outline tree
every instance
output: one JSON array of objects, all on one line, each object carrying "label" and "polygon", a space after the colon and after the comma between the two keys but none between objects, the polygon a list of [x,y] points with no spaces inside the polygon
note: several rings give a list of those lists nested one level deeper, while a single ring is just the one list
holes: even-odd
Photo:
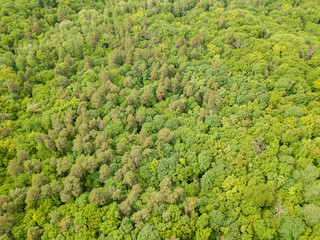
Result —
[{"label": "tree", "polygon": [[112,172],[112,171],[108,165],[104,164],[100,167],[99,174],[100,174],[99,178],[100,182],[104,182],[111,176]]},{"label": "tree", "polygon": [[[108,71],[107,68],[106,68],[102,65],[101,69],[99,73],[99,79],[102,84],[110,83],[112,79],[112,77]],[[106,94],[108,92],[107,90]]]},{"label": "tree", "polygon": [[42,229],[39,227],[31,227],[28,229],[27,236],[28,240],[32,240],[41,239],[41,235],[43,234],[43,229]]},{"label": "tree", "polygon": [[148,136],[149,136],[145,128],[141,129],[139,137],[139,141],[140,145],[144,145],[143,144]]},{"label": "tree", "polygon": [[141,193],[142,190],[139,184],[137,184],[133,186],[127,197],[127,199],[119,204],[119,207],[122,213],[128,216],[131,211],[131,207]]},{"label": "tree", "polygon": [[178,92],[180,89],[180,83],[181,77],[178,71],[175,76],[172,80],[170,86],[170,91],[174,93]]},{"label": "tree", "polygon": [[149,86],[148,88],[146,88],[144,92],[141,94],[140,98],[140,102],[141,104],[146,106],[150,106],[153,100],[153,95],[152,90]]},{"label": "tree", "polygon": [[136,212],[132,215],[131,219],[135,224],[136,227],[138,227],[142,225],[144,220],[148,219],[150,215],[149,214],[148,210],[144,208],[144,209],[141,210]]},{"label": "tree", "polygon": [[239,239],[241,236],[240,231],[240,227],[238,221],[234,221],[236,222],[231,223],[229,227],[229,230],[227,234],[227,238],[230,239]]},{"label": "tree", "polygon": [[134,89],[130,92],[132,93],[127,97],[126,96],[126,101],[129,105],[133,105],[137,102],[138,98],[138,93],[136,89]]},{"label": "tree", "polygon": [[185,214],[188,215],[189,215],[194,212],[197,207],[199,206],[200,200],[199,198],[193,197],[189,197],[180,205],[180,209],[181,208],[183,209]]},{"label": "tree", "polygon": [[60,22],[62,22],[65,18],[66,20],[65,11],[63,8],[59,7],[58,10],[57,15],[59,23]]},{"label": "tree", "polygon": [[98,166],[98,164],[97,160],[94,156],[86,157],[82,155],[82,157],[77,161],[81,164],[82,168],[91,174],[95,172]]},{"label": "tree", "polygon": [[215,111],[221,106],[221,101],[220,97],[217,92],[211,91],[213,90],[210,90],[206,91],[203,97],[203,104],[205,108],[209,111],[210,115]]},{"label": "tree", "polygon": [[[9,196],[13,199],[11,200],[22,199],[24,198],[26,194],[24,190],[20,188],[16,188],[12,190],[11,190],[9,195],[11,195]],[[6,197],[8,196],[4,195],[0,197],[0,208],[3,200],[2,199],[3,196],[4,198],[5,199],[6,199]],[[7,200],[4,200],[5,201]]]},{"label": "tree", "polygon": [[58,195],[58,193],[62,190],[62,186],[60,185],[59,184],[56,180],[54,180],[50,183],[50,187],[52,191],[52,195]]},{"label": "tree", "polygon": [[80,183],[80,179],[75,177],[76,176],[67,176],[64,181],[64,186],[63,190],[60,194],[60,197],[63,202],[68,202],[72,200],[72,197],[70,196],[79,197],[82,192],[81,184]]},{"label": "tree", "polygon": [[28,202],[34,202],[38,200],[39,200],[40,194],[40,188],[37,186],[32,186],[32,188],[31,186],[27,192],[26,198]]},{"label": "tree", "polygon": [[120,227],[120,231],[121,231],[125,234],[130,234],[130,233],[133,229],[133,225],[129,217],[124,217],[122,221],[121,222]]},{"label": "tree", "polygon": [[193,86],[187,82],[184,87],[183,90],[184,95],[188,97],[190,97],[194,95],[194,93]]},{"label": "tree", "polygon": [[159,76],[159,63],[157,63],[152,69],[151,76],[151,80],[154,81],[158,80]]},{"label": "tree", "polygon": [[82,178],[84,174],[84,171],[82,167],[79,163],[74,163],[76,164],[73,164],[70,170],[70,175],[75,177],[78,178]]},{"label": "tree", "polygon": [[205,239],[206,238],[208,239],[212,231],[209,227],[208,229],[207,227],[209,224],[209,217],[207,213],[203,213],[197,220],[196,225],[197,229],[196,236],[201,239]]},{"label": "tree", "polygon": [[126,146],[122,143],[118,143],[116,147],[117,151],[118,154],[123,155],[125,147]]},{"label": "tree", "polygon": [[272,228],[271,223],[268,219],[259,219],[253,224],[254,228],[256,234],[259,239],[273,239],[276,231]]},{"label": "tree", "polygon": [[169,105],[169,109],[171,112],[176,111],[183,113],[185,109],[185,104],[186,100],[185,99],[181,99],[173,102]]},{"label": "tree", "polygon": [[282,53],[285,51],[286,47],[286,46],[276,44],[276,45],[273,46],[273,51],[279,54],[280,58],[282,57]]},{"label": "tree", "polygon": [[65,232],[69,230],[73,225],[73,218],[71,216],[67,215],[66,217],[62,218],[59,224],[61,228],[62,232]]},{"label": "tree", "polygon": [[280,218],[282,214],[283,215],[286,211],[286,209],[285,205],[284,205],[280,202],[278,202],[274,210],[275,214],[276,219],[277,218]]},{"label": "tree", "polygon": [[6,79],[6,84],[8,88],[9,93],[14,93],[19,91],[20,90],[19,85],[17,82],[11,79]]},{"label": "tree", "polygon": [[136,120],[140,125],[144,125],[142,124],[144,123],[146,119],[145,112],[143,110],[139,109],[136,114]]},{"label": "tree", "polygon": [[36,159],[31,159],[33,160],[28,160],[23,163],[24,169],[26,174],[27,173],[34,172],[39,173],[41,170],[43,165],[40,160]]},{"label": "tree", "polygon": [[265,150],[266,146],[263,142],[264,142],[265,138],[264,138],[261,136],[258,137],[253,141],[254,149],[259,156],[264,150]]},{"label": "tree", "polygon": [[152,140],[152,137],[150,136],[148,137],[147,137],[142,146],[144,148],[151,148],[154,144]]},{"label": "tree", "polygon": [[296,170],[293,172],[293,176],[296,181],[298,181],[306,183],[313,183],[318,178],[320,174],[318,168],[312,165],[308,165],[304,170]]},{"label": "tree", "polygon": [[198,156],[198,160],[200,168],[201,171],[203,172],[207,171],[207,170],[210,166],[212,162],[213,158],[211,153],[209,151],[205,150],[201,152]]},{"label": "tree", "polygon": [[216,173],[214,169],[211,169],[206,172],[205,173],[202,177],[200,183],[201,183],[201,187],[203,190],[207,190],[211,188],[212,186],[213,188],[213,183],[215,179],[216,175]]},{"label": "tree", "polygon": [[201,108],[200,112],[199,113],[199,120],[202,121],[205,119],[208,113],[206,109],[205,108]]},{"label": "tree", "polygon": [[66,128],[62,130],[61,129],[61,133],[60,131],[58,138],[55,141],[56,146],[58,151],[63,153],[64,152],[70,147],[70,144],[67,138],[69,134],[68,133],[68,132]]},{"label": "tree", "polygon": [[17,150],[17,158],[18,162],[22,163],[23,162],[29,159],[29,153],[23,150],[19,150],[18,152]]},{"label": "tree", "polygon": [[14,217],[6,214],[2,214],[4,215],[0,216],[0,234],[2,235],[8,233],[11,229],[15,219]]},{"label": "tree", "polygon": [[64,157],[57,160],[57,173],[60,175],[65,175],[70,169],[72,165],[73,161],[72,159],[67,157]]},{"label": "tree", "polygon": [[199,52],[201,51],[201,47],[203,43],[204,39],[204,34],[200,33],[202,34],[195,35],[195,36],[191,38],[190,43],[191,47],[196,48],[197,48]]},{"label": "tree", "polygon": [[296,117],[298,118],[303,116],[304,115],[303,111],[300,107],[294,106],[290,107],[288,107],[285,111],[284,116],[287,117]]},{"label": "tree", "polygon": [[108,66],[110,69],[115,68],[117,64],[121,65],[123,60],[122,51],[121,52],[118,48],[114,49],[109,57],[108,62]]},{"label": "tree", "polygon": [[41,199],[45,199],[50,198],[53,194],[53,192],[51,186],[48,184],[44,184],[46,185],[41,186],[40,191],[40,195]]},{"label": "tree", "polygon": [[128,114],[127,121],[128,125],[132,131],[135,127],[136,129],[136,124],[134,116],[131,114],[129,116]]},{"label": "tree", "polygon": [[91,100],[91,104],[94,109],[98,109],[104,102],[104,95],[102,91],[100,90],[97,91],[92,95]]},{"label": "tree", "polygon": [[103,188],[95,188],[90,192],[89,199],[90,203],[95,204],[97,204],[99,206],[103,206],[106,202],[108,195]]},{"label": "tree", "polygon": [[171,132],[168,128],[164,128],[160,130],[158,134],[158,140],[157,138],[156,144],[158,147],[158,149],[161,149],[163,145],[169,142],[173,138],[173,134]]},{"label": "tree", "polygon": [[96,48],[97,45],[100,39],[100,37],[98,33],[96,32],[98,31],[95,31],[91,39],[90,40],[90,46],[92,49]]},{"label": "tree", "polygon": [[11,238],[7,235],[9,234],[4,234],[0,236],[0,240],[10,240]]},{"label": "tree", "polygon": [[147,223],[148,224],[145,224],[139,233],[137,239],[140,240],[161,240],[159,231],[154,228],[151,224]]},{"label": "tree", "polygon": [[129,172],[125,173],[124,177],[123,182],[130,187],[131,187],[137,183],[136,177],[133,171],[127,171]]},{"label": "tree", "polygon": [[72,59],[71,58],[70,54],[67,54],[65,58],[64,57],[63,67],[63,71],[65,75],[67,75],[71,73],[72,73],[73,63]]},{"label": "tree", "polygon": [[165,176],[169,176],[170,177],[176,170],[176,168],[177,160],[173,157],[169,158],[164,158],[160,159],[158,164],[157,167],[157,175],[159,180],[161,181]]},{"label": "tree", "polygon": [[158,99],[158,101],[161,101],[165,99],[167,94],[167,86],[163,84],[160,83],[158,86],[157,90],[156,91],[156,95]]},{"label": "tree", "polygon": [[320,222],[320,208],[317,206],[313,204],[307,204],[309,205],[305,205],[302,210],[303,215],[308,226],[312,227]]},{"label": "tree", "polygon": [[8,165],[7,169],[8,171],[11,176],[16,176],[20,175],[23,171],[23,166],[22,168],[21,164],[14,160],[11,160]]},{"label": "tree", "polygon": [[275,82],[275,89],[281,91],[289,91],[291,88],[293,84],[292,80],[288,79],[290,78],[281,78]]},{"label": "tree", "polygon": [[248,186],[246,197],[254,206],[260,207],[269,206],[274,202],[275,198],[275,192],[274,188],[271,183],[266,183],[268,184],[260,184],[253,186]]},{"label": "tree", "polygon": [[214,79],[213,77],[209,79],[206,84],[207,87],[214,91],[217,91],[219,86],[219,85],[220,84],[216,83],[215,78]]},{"label": "tree", "polygon": [[94,64],[92,58],[89,56],[85,56],[84,60],[83,61],[83,66],[84,70],[87,70],[92,68]]},{"label": "tree", "polygon": [[46,177],[41,173],[39,174],[37,174],[33,175],[32,180],[32,185],[35,186],[40,187],[46,183]]},{"label": "tree", "polygon": [[286,216],[281,223],[280,229],[279,230],[280,236],[284,238],[285,239],[299,239],[299,238],[305,231],[305,226],[303,222],[300,218],[290,216]]},{"label": "tree", "polygon": [[127,88],[132,88],[133,86],[132,81],[131,83],[132,79],[129,77],[128,77],[124,79],[123,82],[123,86]]},{"label": "tree", "polygon": [[63,87],[63,88],[67,87],[70,83],[69,79],[67,77],[59,75],[57,78],[57,86],[55,87]]},{"label": "tree", "polygon": [[209,221],[211,229],[213,229],[215,232],[219,232],[220,228],[220,227],[224,226],[225,220],[225,215],[219,210],[214,210],[209,213]]},{"label": "tree", "polygon": [[42,31],[39,20],[34,16],[33,16],[29,18],[29,22],[31,26],[31,30],[32,32],[38,34],[36,35],[40,35]]}]

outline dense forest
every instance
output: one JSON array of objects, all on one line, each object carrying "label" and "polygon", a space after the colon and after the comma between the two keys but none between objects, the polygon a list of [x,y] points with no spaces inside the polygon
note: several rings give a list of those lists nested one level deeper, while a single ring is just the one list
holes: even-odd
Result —
[{"label": "dense forest", "polygon": [[320,4],[318,0],[51,0],[0,0],[0,239],[58,239],[140,240],[177,239],[261,240],[276,239],[295,240],[320,239]]}]

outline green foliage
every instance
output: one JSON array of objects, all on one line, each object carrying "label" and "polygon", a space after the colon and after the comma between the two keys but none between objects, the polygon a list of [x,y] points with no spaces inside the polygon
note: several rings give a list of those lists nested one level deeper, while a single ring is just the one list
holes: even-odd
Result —
[{"label": "green foliage", "polygon": [[255,206],[263,207],[272,205],[275,199],[275,192],[274,187],[270,184],[259,184],[255,186],[250,186],[246,193],[247,195],[247,199]]},{"label": "green foliage", "polygon": [[215,179],[216,175],[216,173],[214,169],[211,169],[209,170],[202,176],[201,181],[201,188],[205,190],[207,190],[211,188],[212,186],[213,188],[213,183]]},{"label": "green foliage", "polygon": [[320,230],[319,138],[320,108],[319,100],[320,78],[319,4],[312,0],[265,1],[261,0],[213,1],[176,0],[166,1],[88,1],[63,0],[9,1],[0,0],[0,160],[0,239],[256,239],[318,239]]},{"label": "green foliage", "polygon": [[206,151],[202,151],[198,156],[198,158],[199,166],[201,171],[204,172],[209,168],[211,164],[213,159],[212,155],[209,151],[205,150]]},{"label": "green foliage", "polygon": [[220,228],[220,227],[224,226],[225,220],[225,216],[221,211],[217,210],[214,210],[209,213],[210,228],[214,230],[215,232],[219,232]]},{"label": "green foliage", "polygon": [[286,216],[281,223],[280,229],[279,230],[280,236],[284,238],[285,239],[299,239],[299,238],[305,231],[305,226],[300,218],[288,216]]},{"label": "green foliage", "polygon": [[157,168],[157,175],[160,182],[165,176],[171,176],[176,170],[176,165],[178,162],[176,158],[174,157],[170,157],[172,158],[164,158],[160,159]]},{"label": "green foliage", "polygon": [[99,205],[100,206],[105,204],[106,202],[107,194],[104,190],[103,188],[97,188],[93,189],[90,193],[89,198],[90,203]]},{"label": "green foliage", "polygon": [[261,239],[273,239],[276,231],[272,227],[272,225],[270,221],[268,220],[260,219],[262,220],[258,220],[253,224],[255,233],[256,233],[258,238]]},{"label": "green foliage", "polygon": [[289,91],[293,83],[289,78],[282,78],[278,80],[275,83],[275,89],[281,91]]},{"label": "green foliage", "polygon": [[291,107],[287,108],[284,114],[285,117],[302,117],[304,114],[302,109],[296,106]]},{"label": "green foliage", "polygon": [[146,224],[145,224],[139,233],[137,239],[140,240],[145,240],[149,239],[154,240],[161,240],[159,232],[151,225],[148,223]]},{"label": "green foliage", "polygon": [[305,206],[304,207],[302,210],[303,215],[308,226],[312,227],[320,222],[320,208],[317,206],[313,204],[309,204]]}]

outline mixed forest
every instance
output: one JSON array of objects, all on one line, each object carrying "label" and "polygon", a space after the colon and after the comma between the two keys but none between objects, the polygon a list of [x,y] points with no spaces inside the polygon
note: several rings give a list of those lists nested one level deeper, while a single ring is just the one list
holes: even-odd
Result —
[{"label": "mixed forest", "polygon": [[97,239],[102,240],[153,240],[168,239],[225,240],[320,239],[320,4],[318,0],[71,0],[0,0],[0,239],[59,240]]}]

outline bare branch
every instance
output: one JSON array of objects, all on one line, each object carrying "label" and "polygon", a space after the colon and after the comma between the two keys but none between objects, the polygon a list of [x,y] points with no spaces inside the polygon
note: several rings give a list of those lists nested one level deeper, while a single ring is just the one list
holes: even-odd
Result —
[{"label": "bare branch", "polygon": [[312,58],[312,57],[317,50],[318,50],[318,46],[314,46],[316,45],[312,46],[309,46],[308,53],[305,59],[306,61]]}]

